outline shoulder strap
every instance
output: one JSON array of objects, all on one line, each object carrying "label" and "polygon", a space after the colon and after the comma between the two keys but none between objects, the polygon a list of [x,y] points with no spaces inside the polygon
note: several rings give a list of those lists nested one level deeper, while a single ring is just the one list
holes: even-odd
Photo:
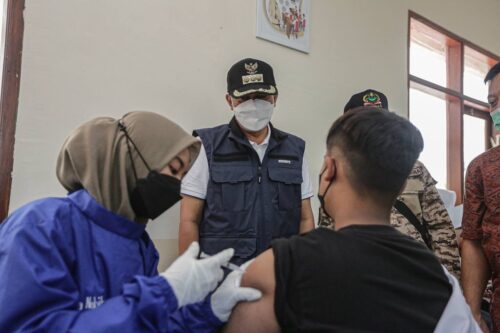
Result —
[{"label": "shoulder strap", "polygon": [[427,227],[425,223],[421,223],[415,215],[405,203],[397,199],[394,205],[394,207],[417,229],[428,248],[432,251],[432,246]]}]

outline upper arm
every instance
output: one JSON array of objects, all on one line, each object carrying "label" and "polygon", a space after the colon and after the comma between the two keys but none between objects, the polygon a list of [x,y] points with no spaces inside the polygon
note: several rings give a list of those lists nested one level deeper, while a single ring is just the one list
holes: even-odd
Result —
[{"label": "upper arm", "polygon": [[209,180],[209,168],[206,153],[203,145],[202,145],[198,156],[191,168],[182,180],[181,192],[182,196],[180,214],[181,228],[183,223],[188,222],[192,222],[199,223],[203,209]]},{"label": "upper arm", "polygon": [[209,180],[209,168],[207,156],[203,144],[201,146],[199,154],[187,174],[183,177],[181,187],[181,194],[186,196],[187,195],[203,200],[206,198],[207,189]]},{"label": "upper arm", "polygon": [[303,157],[302,170],[302,178],[303,180],[301,186],[301,198],[303,199],[307,199],[314,195],[308,165],[306,161],[305,157]]},{"label": "upper arm", "polygon": [[180,213],[179,236],[179,254],[183,253],[193,241],[197,241],[199,238],[199,229],[198,227],[202,217],[202,214],[205,201],[200,199],[195,198],[190,196],[184,195],[181,201]]},{"label": "upper arm", "polygon": [[486,210],[484,199],[483,187],[481,169],[474,160],[468,167],[465,184],[464,209],[462,223],[463,230],[462,237],[470,239],[480,239],[482,236],[482,230],[481,226],[483,217]]},{"label": "upper arm", "polygon": [[223,332],[280,332],[274,309],[275,287],[274,253],[271,249],[258,256],[252,264],[247,269],[242,279],[241,284],[242,287],[250,287],[258,289],[262,292],[262,298],[256,301],[250,302],[240,302],[235,308],[231,315],[227,324],[224,328]]},{"label": "upper arm", "polygon": [[432,233],[438,233],[444,232],[454,236],[455,234],[453,224],[439,192],[436,187],[436,182],[424,166],[422,164],[422,174],[423,190],[421,206],[423,217],[428,224],[429,231]]},{"label": "upper arm", "polygon": [[181,223],[184,221],[199,223],[201,219],[202,214],[205,202],[205,200],[200,199],[187,195],[183,195],[182,197],[180,211],[180,217]]},{"label": "upper arm", "polygon": [[307,199],[303,199],[301,203],[301,218],[300,233],[305,233],[314,229],[314,219],[311,206],[310,200],[309,198]]}]

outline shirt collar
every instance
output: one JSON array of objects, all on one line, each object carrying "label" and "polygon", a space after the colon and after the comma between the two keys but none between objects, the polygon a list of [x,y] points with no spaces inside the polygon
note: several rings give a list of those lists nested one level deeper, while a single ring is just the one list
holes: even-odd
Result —
[{"label": "shirt collar", "polygon": [[111,232],[127,238],[136,239],[142,236],[145,231],[146,225],[134,222],[112,212],[102,206],[84,189],[70,193],[68,197],[91,221],[103,228]]},{"label": "shirt collar", "polygon": [[269,143],[271,135],[271,128],[269,124],[267,125],[268,131],[267,135],[266,137],[262,143],[258,144],[257,143],[250,140],[248,140],[251,145],[256,147],[260,147],[267,146]]}]

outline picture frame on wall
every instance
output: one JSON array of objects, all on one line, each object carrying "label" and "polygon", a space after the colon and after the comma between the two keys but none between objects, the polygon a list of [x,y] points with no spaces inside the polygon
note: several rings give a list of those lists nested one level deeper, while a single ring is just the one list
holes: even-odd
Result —
[{"label": "picture frame on wall", "polygon": [[311,0],[257,0],[257,26],[256,37],[264,39],[282,45],[307,53],[310,51],[310,12]]}]

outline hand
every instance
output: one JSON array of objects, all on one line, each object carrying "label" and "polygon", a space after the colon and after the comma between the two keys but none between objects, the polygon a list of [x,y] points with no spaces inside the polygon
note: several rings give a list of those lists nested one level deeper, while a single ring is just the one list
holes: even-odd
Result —
[{"label": "hand", "polygon": [[249,260],[240,267],[241,270],[236,270],[230,273],[225,280],[220,286],[212,295],[210,301],[213,312],[220,321],[225,322],[228,320],[231,313],[236,304],[241,301],[252,301],[260,299],[262,297],[262,293],[258,290],[253,288],[244,288],[240,287],[242,277],[247,267],[251,264],[253,260]]},{"label": "hand", "polygon": [[226,249],[213,256],[203,259],[198,260],[199,246],[198,242],[193,242],[185,252],[185,253],[178,258],[173,263],[165,272],[161,274],[168,282],[172,288],[177,299],[179,307],[189,304],[198,302],[204,299],[208,293],[212,291],[223,278],[224,274],[221,266],[226,265],[234,254],[234,249]]}]

